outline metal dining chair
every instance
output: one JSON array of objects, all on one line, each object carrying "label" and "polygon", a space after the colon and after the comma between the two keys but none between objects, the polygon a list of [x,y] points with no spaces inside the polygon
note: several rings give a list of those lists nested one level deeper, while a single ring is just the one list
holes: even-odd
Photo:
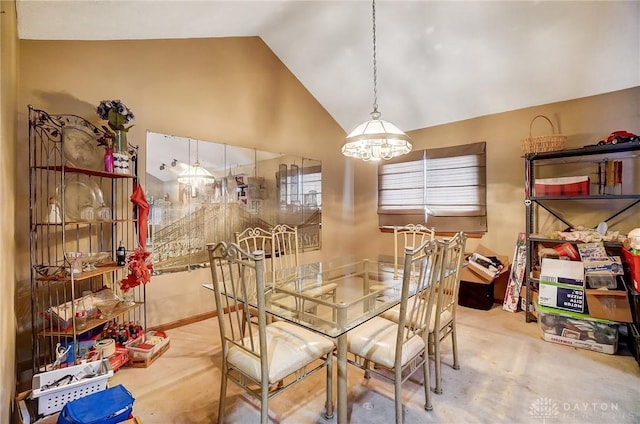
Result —
[{"label": "metal dining chair", "polygon": [[[437,270],[439,261],[438,244],[433,239],[416,248],[405,247],[404,265],[399,308],[399,321],[395,322],[381,317],[375,317],[364,323],[347,334],[347,350],[354,355],[354,359],[348,359],[349,363],[365,371],[365,378],[369,378],[373,374],[394,383],[395,399],[395,415],[397,424],[403,421],[402,384],[421,367],[423,371],[426,410],[432,410],[430,393],[429,358],[427,350],[427,330],[433,308],[434,292],[436,286]],[[411,275],[411,269],[419,269],[419,275],[414,279]],[[426,301],[413,301],[417,297]],[[410,296],[411,292],[415,292],[415,296]]]},{"label": "metal dining chair", "polygon": [[[268,420],[268,400],[319,370],[326,367],[326,394],[325,417],[329,419],[333,417],[332,388],[332,353],[335,347],[333,341],[306,329],[284,321],[268,323],[266,310],[267,304],[264,282],[264,252],[260,250],[250,253],[241,249],[234,243],[207,244],[222,345],[222,372],[218,422],[223,423],[225,408],[227,381],[232,381],[261,402],[261,423],[266,424]],[[251,304],[257,310],[258,326],[244,325]]]},{"label": "metal dining chair", "polygon": [[[299,254],[298,231],[297,226],[293,227],[284,224],[280,224],[273,227],[272,232],[273,237],[272,278],[274,282],[278,279],[289,279],[290,276],[280,275],[283,273],[293,269],[299,265]],[[326,284],[316,287],[310,287],[305,290],[306,295],[326,300],[331,300],[335,302],[337,284]],[[308,302],[304,305],[294,305],[289,302],[285,302],[279,306],[292,310],[300,310],[311,311],[318,306],[312,302]],[[288,296],[285,300],[291,300]]]},{"label": "metal dining chair", "polygon": [[[241,250],[248,252],[259,250],[263,251],[266,259],[272,260],[273,256],[273,235],[271,231],[260,227],[250,227],[240,232],[234,232],[235,243],[239,246]],[[250,319],[257,317],[257,311],[253,308],[249,308],[248,313],[245,317],[244,326],[248,322],[255,322]],[[269,262],[268,272],[273,272],[273,263]]]},{"label": "metal dining chair", "polygon": [[[466,235],[462,232],[449,239],[437,240],[440,250],[439,259],[440,263],[436,271],[436,297],[432,304],[433,309],[428,328],[429,354],[434,356],[435,378],[435,393],[442,394],[441,357],[440,343],[451,334],[453,355],[453,369],[459,369],[456,328],[456,315],[460,278],[459,274],[462,263],[466,241]],[[399,323],[400,315],[400,307],[394,307],[382,313],[381,317]],[[424,296],[417,296],[409,300],[409,303],[425,301]]]},{"label": "metal dining chair", "polygon": [[426,241],[435,239],[435,231],[421,224],[408,224],[403,226],[394,226],[394,278],[395,280],[399,279],[399,271],[401,266],[398,260],[402,257],[405,247],[410,246],[414,247],[423,245]]},{"label": "metal dining chair", "polygon": [[283,224],[278,224],[271,229],[273,250],[272,253],[272,270],[274,274],[271,281],[275,281],[275,272],[293,268],[299,266],[299,244],[297,227],[293,227]]},{"label": "metal dining chair", "polygon": [[[402,257],[406,247],[417,247],[422,245],[427,241],[435,239],[435,232],[432,228],[428,228],[421,224],[409,224],[402,226],[394,226],[394,241],[393,264],[393,280],[398,280],[401,278],[402,266]],[[373,291],[383,291],[389,286],[388,282],[384,284],[376,284],[369,287]],[[410,273],[416,274],[417,270],[412,269]],[[421,255],[420,251],[414,254]]]},{"label": "metal dining chair", "polygon": [[435,393],[442,394],[441,355],[440,344],[447,336],[451,336],[453,356],[453,369],[457,370],[460,368],[458,355],[456,327],[456,316],[458,295],[460,283],[460,271],[464,255],[467,237],[465,233],[460,232],[451,238],[437,241],[441,254],[441,265],[439,271],[437,297],[433,314],[433,323],[429,329],[429,352],[434,354],[435,372]]}]

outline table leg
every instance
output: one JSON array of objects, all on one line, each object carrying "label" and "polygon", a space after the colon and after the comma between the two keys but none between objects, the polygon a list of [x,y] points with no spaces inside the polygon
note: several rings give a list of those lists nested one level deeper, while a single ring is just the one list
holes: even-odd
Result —
[{"label": "table leg", "polygon": [[347,405],[347,338],[346,333],[337,338],[337,375],[338,379],[337,384],[337,424],[344,424],[348,422]]},{"label": "table leg", "polygon": [[[337,339],[337,375],[338,379],[337,386],[337,410],[338,414],[337,421],[338,424],[345,424],[348,422],[347,403],[347,333],[343,332]],[[339,302],[336,311],[338,328],[344,329],[347,319],[347,309],[344,302]]]}]

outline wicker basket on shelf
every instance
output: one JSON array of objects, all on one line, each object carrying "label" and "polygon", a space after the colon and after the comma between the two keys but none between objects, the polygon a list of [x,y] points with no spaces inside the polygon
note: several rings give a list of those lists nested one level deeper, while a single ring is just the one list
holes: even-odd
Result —
[{"label": "wicker basket on shelf", "polygon": [[[524,154],[563,150],[565,143],[567,137],[560,134],[556,134],[554,125],[549,118],[543,115],[537,115],[531,121],[530,126],[529,137],[522,140],[522,149]],[[538,118],[542,118],[546,120],[552,128],[552,135],[536,136],[531,136],[534,121]]]}]

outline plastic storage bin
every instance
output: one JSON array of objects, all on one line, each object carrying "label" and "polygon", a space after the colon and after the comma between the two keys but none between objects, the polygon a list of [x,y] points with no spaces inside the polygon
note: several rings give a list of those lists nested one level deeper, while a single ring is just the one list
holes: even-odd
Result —
[{"label": "plastic storage bin", "polygon": [[624,260],[628,267],[629,273],[631,280],[630,284],[634,289],[635,291],[640,292],[640,255],[636,255],[625,249],[622,249],[623,256]]},{"label": "plastic storage bin", "polygon": [[534,184],[535,196],[589,196],[589,185],[590,181],[588,176],[576,176],[574,177],[566,177],[554,178],[536,179]]},{"label": "plastic storage bin", "polygon": [[[107,385],[107,380],[113,376],[113,370],[108,360],[102,360],[41,373],[34,375],[32,381],[32,390],[31,398],[37,399],[38,409],[38,414],[47,415],[55,413],[61,410],[64,406],[68,402],[105,389]],[[67,376],[76,377],[77,380],[54,388],[54,384]],[[83,378],[81,377],[93,374],[96,376]]]},{"label": "plastic storage bin", "polygon": [[609,354],[616,354],[618,343],[618,324],[614,322],[592,318],[587,315],[574,313],[546,307],[538,305],[538,310],[539,316],[538,321],[542,338],[546,341]]}]

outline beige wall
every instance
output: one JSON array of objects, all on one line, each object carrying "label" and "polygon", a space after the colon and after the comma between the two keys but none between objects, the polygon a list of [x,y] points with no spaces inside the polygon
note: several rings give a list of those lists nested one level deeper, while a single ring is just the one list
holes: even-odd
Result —
[{"label": "beige wall", "polygon": [[[323,244],[333,255],[351,251],[342,235],[348,232],[353,212],[348,204],[343,205],[342,196],[351,197],[351,184],[343,184],[346,160],[338,154],[345,133],[258,37],[243,38],[99,42],[68,42],[20,41],[19,145],[17,154],[20,162],[27,162],[27,104],[55,113],[73,113],[99,123],[95,108],[100,100],[119,98],[136,113],[135,125],[129,132],[129,141],[140,146],[140,157],[145,158],[146,130],[317,159],[326,165],[324,198],[325,202]],[[206,271],[192,271],[189,275],[171,274],[154,277],[147,287],[148,325],[153,326],[213,310],[213,299],[206,295],[200,285],[210,279]],[[19,215],[16,223],[19,258],[18,283],[19,291],[18,304],[28,305],[28,256],[29,250],[28,215]],[[28,169],[19,169],[17,206],[24,211],[28,208]],[[31,353],[27,338],[21,338],[19,353],[22,360]],[[21,315],[19,334],[26,334],[29,316]],[[138,174],[144,179],[145,169],[142,160]],[[312,259],[321,253],[316,252],[307,256]]]},{"label": "beige wall", "polygon": [[[640,87],[618,92],[535,107],[477,118],[410,132],[415,149],[446,146],[482,141],[487,141],[487,181],[488,233],[480,240],[469,240],[467,250],[472,250],[479,242],[502,254],[512,256],[518,232],[525,231],[524,182],[524,161],[522,157],[521,140],[529,135],[529,126],[532,118],[539,114],[547,115],[557,127],[559,132],[567,136],[566,147],[578,147],[595,143],[612,131],[624,129],[640,135]],[[355,184],[357,233],[361,239],[366,238],[377,223],[376,207],[377,167],[368,163],[358,163]],[[368,240],[362,247],[371,254],[389,249],[392,242],[392,234],[381,234]],[[550,126],[538,118],[533,125],[533,135],[542,135],[550,133]],[[624,227],[623,232],[633,229]],[[636,217],[640,215],[636,207]]]},{"label": "beige wall", "polygon": [[[339,152],[345,133],[258,38],[88,42],[20,41],[20,87],[17,161],[27,163],[27,104],[56,113],[75,113],[97,122],[94,108],[101,99],[119,98],[136,112],[135,126],[129,133],[130,141],[141,146],[140,157],[145,158],[144,141],[146,130],[319,159],[323,165],[323,251],[308,254],[303,260],[353,253],[373,254],[390,252],[391,235],[378,232],[376,210],[376,165],[343,159]],[[487,140],[489,232],[481,242],[501,253],[511,255],[517,233],[524,230],[523,175],[520,140],[527,136],[531,118],[541,112],[559,121],[561,133],[569,136],[568,146],[578,146],[591,143],[612,130],[625,129],[639,133],[640,88],[615,93],[489,116],[411,132],[416,149]],[[155,277],[147,287],[149,326],[166,323],[213,309],[212,300],[204,295],[200,284],[210,279],[205,269],[188,274],[169,274]],[[18,213],[16,228],[18,260],[17,276],[18,304],[28,303],[28,217]],[[19,210],[27,209],[28,174],[24,166],[18,172],[16,205]],[[28,327],[27,317],[19,315],[19,335]],[[29,352],[22,346],[20,360]],[[138,174],[144,176],[145,170],[142,162]],[[470,249],[478,241],[470,241]],[[369,115],[363,110],[363,120]]]},{"label": "beige wall", "polygon": [[0,418],[0,422],[8,424],[15,390],[16,373],[15,368],[15,333],[16,317],[14,309],[15,254],[14,231],[13,223],[15,216],[14,200],[15,184],[15,155],[17,86],[17,66],[18,44],[17,40],[15,3],[11,1],[1,1],[0,7],[0,87],[0,222],[4,223],[0,227],[0,359]]}]

